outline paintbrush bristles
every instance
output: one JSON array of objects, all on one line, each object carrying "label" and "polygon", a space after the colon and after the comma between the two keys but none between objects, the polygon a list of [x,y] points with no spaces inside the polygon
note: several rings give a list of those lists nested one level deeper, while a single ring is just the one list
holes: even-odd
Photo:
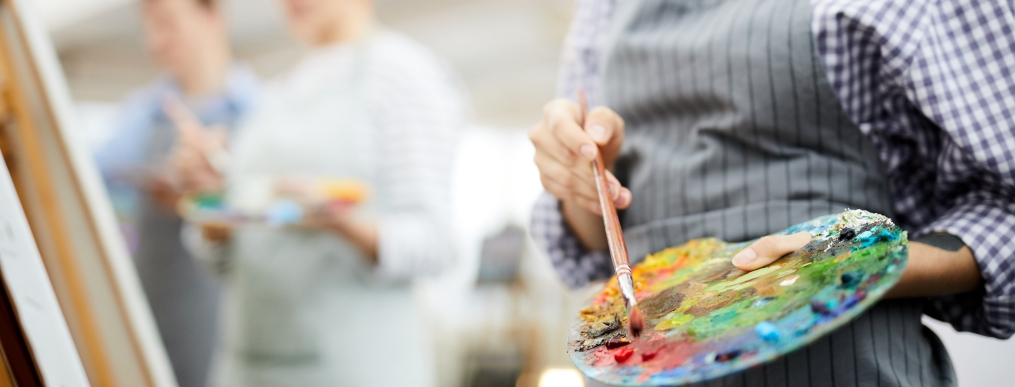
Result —
[{"label": "paintbrush bristles", "polygon": [[[628,312],[628,329],[632,340],[638,338],[644,326],[644,320],[636,301],[633,283],[633,279],[628,268],[625,273],[618,270],[618,284]],[[625,264],[623,267],[627,267]]]},{"label": "paintbrush bristles", "polygon": [[644,319],[640,310],[636,304],[635,305],[631,305],[628,312],[629,316],[629,332],[633,339],[640,337],[645,325]]}]

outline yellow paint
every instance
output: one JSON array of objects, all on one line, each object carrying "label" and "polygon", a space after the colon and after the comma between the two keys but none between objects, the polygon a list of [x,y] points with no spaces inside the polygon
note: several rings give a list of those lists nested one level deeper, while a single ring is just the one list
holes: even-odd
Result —
[{"label": "yellow paint", "polygon": [[678,314],[661,322],[654,327],[655,330],[668,330],[680,326],[689,322],[694,319],[694,315],[684,314]]},{"label": "yellow paint", "polygon": [[851,251],[840,255],[835,258],[836,262],[841,262],[852,256],[852,252]]},{"label": "yellow paint", "polygon": [[753,281],[760,277],[779,270],[782,266],[780,265],[771,265],[742,275],[731,281],[718,281],[712,284],[707,290],[721,292],[731,290],[741,290],[750,287],[754,285]]}]

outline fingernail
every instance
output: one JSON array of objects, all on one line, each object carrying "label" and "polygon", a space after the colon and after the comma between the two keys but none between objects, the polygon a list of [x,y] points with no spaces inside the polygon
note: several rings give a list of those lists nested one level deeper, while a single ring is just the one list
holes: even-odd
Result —
[{"label": "fingernail", "polygon": [[602,142],[606,141],[606,130],[604,126],[597,124],[593,124],[595,125],[590,126],[588,130],[589,135],[597,142]]},{"label": "fingernail", "polygon": [[745,248],[733,257],[733,263],[737,265],[747,265],[755,261],[758,257],[756,252],[751,248]]},{"label": "fingernail", "polygon": [[580,147],[580,151],[582,155],[591,160],[591,159],[595,159],[596,154],[595,147],[592,145],[587,144]]},{"label": "fingernail", "polygon": [[609,184],[609,190],[611,197],[612,200],[617,200],[619,197],[619,190],[616,184]]}]

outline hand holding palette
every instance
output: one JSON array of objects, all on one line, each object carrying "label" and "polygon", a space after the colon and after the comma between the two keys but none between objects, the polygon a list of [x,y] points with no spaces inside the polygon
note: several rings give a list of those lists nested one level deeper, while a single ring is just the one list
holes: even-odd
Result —
[{"label": "hand holding palette", "polygon": [[615,276],[573,322],[568,337],[568,351],[577,367],[587,375],[605,383],[629,386],[671,386],[721,377],[773,360],[805,345],[847,323],[874,304],[892,287],[901,275],[907,261],[907,234],[884,216],[860,210],[847,210],[843,214],[826,216],[793,226],[776,235],[786,235],[805,231],[815,236],[808,245],[766,267],[750,272],[741,271],[732,265],[731,257],[754,241],[732,244],[714,239],[700,239],[650,255],[633,269],[636,294],[646,321],[646,329],[640,338],[630,342],[622,328],[626,313]]}]

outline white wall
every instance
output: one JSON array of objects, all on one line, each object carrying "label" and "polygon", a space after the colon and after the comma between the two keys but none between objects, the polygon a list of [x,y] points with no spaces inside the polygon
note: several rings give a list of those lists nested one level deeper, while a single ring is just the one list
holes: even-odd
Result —
[{"label": "white wall", "polygon": [[44,23],[50,31],[57,30],[101,13],[124,5],[128,3],[136,2],[138,0],[35,0],[31,2],[37,10]]},{"label": "white wall", "polygon": [[951,326],[929,318],[925,317],[923,323],[934,330],[943,341],[948,350],[956,369],[960,387],[990,387],[1015,386],[1015,339],[1004,341],[987,338],[973,334],[956,332]]}]

